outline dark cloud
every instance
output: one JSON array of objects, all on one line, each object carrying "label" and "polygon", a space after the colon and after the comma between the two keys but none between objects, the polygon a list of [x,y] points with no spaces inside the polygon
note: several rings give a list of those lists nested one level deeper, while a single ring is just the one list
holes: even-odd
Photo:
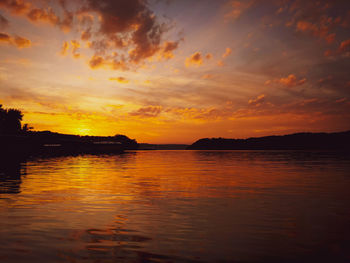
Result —
[{"label": "dark cloud", "polygon": [[[120,69],[135,68],[149,58],[159,53],[167,59],[173,58],[173,52],[178,46],[179,41],[163,41],[163,34],[170,29],[166,23],[162,23],[156,15],[151,11],[147,0],[81,0],[71,1],[61,0],[55,5],[49,6],[44,1],[32,2],[17,0],[0,0],[0,7],[9,10],[14,13],[26,16],[31,22],[38,23],[47,23],[58,27],[64,31],[69,31],[73,28],[80,33],[82,41],[88,41],[89,47],[95,52],[90,61],[91,68],[97,68],[101,63],[95,63],[103,60],[104,64],[108,64],[112,69]],[[95,57],[99,57],[98,61]]]},{"label": "dark cloud", "polygon": [[157,24],[154,16],[147,12],[142,15],[142,21],[139,25],[137,29],[133,34],[132,40],[135,47],[131,50],[130,55],[130,60],[133,62],[138,63],[142,60],[149,57],[153,56],[160,48],[161,37],[163,30],[161,26]]},{"label": "dark cloud", "polygon": [[[103,0],[104,1],[89,0],[88,5],[85,10],[98,13],[101,20],[98,31],[91,33],[92,38],[96,37],[91,47],[97,54],[102,55],[107,52],[106,48],[115,48],[120,49],[127,48],[127,62],[133,64],[138,64],[150,57],[161,51],[162,36],[167,29],[166,25],[159,22],[155,14],[149,8],[146,1],[140,0],[121,1]],[[119,64],[114,62],[115,66]]]},{"label": "dark cloud", "polygon": [[0,41],[3,42],[10,42],[11,40],[11,38],[8,34],[4,33],[0,33]]},{"label": "dark cloud", "polygon": [[100,32],[107,35],[118,33],[126,32],[132,30],[134,26],[138,25],[142,22],[143,14],[149,12],[146,6],[145,1],[139,0],[130,0],[126,1],[114,0],[88,0],[89,5],[88,8],[93,11],[97,11],[101,16]]}]

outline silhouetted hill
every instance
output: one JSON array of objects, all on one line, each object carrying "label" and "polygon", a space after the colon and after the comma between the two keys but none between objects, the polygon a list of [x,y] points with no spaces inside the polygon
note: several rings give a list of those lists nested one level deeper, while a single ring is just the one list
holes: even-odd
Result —
[{"label": "silhouetted hill", "polygon": [[65,134],[47,131],[30,131],[23,136],[29,137],[35,140],[39,140],[47,144],[71,142],[92,143],[113,142],[122,144],[124,149],[138,149],[138,144],[135,139],[131,139],[124,135],[106,136],[84,136]]},{"label": "silhouetted hill", "polygon": [[0,134],[0,147],[2,150],[0,153],[1,157],[8,155],[13,156],[45,155],[57,155],[78,154],[89,153],[93,154],[106,153],[120,153],[128,149],[137,149],[138,147],[136,140],[131,139],[124,135],[108,136],[83,136],[63,134],[46,131],[28,131],[28,132],[12,135]]},{"label": "silhouetted hill", "polygon": [[279,136],[270,136],[254,138],[242,139],[207,138],[199,140],[186,148],[190,150],[290,150],[312,150],[333,149],[350,150],[350,131],[345,132],[331,133],[301,133]]}]

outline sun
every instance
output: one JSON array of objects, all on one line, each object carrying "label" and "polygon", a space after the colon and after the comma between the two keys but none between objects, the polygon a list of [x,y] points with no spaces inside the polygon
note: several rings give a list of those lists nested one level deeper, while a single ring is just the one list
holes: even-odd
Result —
[{"label": "sun", "polygon": [[82,135],[90,135],[92,134],[92,130],[91,129],[87,124],[80,124],[79,126],[75,128],[73,132],[75,133],[73,134]]}]

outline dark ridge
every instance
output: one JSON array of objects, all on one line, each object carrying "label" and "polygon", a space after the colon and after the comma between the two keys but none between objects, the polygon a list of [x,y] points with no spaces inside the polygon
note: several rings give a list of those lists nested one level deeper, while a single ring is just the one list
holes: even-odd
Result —
[{"label": "dark ridge", "polygon": [[208,138],[201,139],[186,148],[192,150],[350,150],[350,131],[344,131],[346,132],[328,133],[299,133],[280,136],[270,136],[253,138],[243,139]]}]

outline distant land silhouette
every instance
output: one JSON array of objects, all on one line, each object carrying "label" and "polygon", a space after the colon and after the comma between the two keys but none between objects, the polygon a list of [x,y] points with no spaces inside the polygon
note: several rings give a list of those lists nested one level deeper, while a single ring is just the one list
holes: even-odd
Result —
[{"label": "distant land silhouette", "polygon": [[350,131],[344,131],[346,132],[326,133],[300,133],[278,136],[269,136],[253,138],[243,139],[208,138],[201,139],[186,148],[189,150],[329,150],[350,150]]},{"label": "distant land silhouette", "polygon": [[21,123],[23,116],[22,112],[17,109],[4,109],[0,103],[0,151],[1,157],[6,156],[54,155],[89,153],[119,153],[129,149],[137,149],[138,145],[137,141],[124,135],[106,136],[84,136],[64,134],[48,131],[32,131],[32,128],[27,124],[22,125]]}]

